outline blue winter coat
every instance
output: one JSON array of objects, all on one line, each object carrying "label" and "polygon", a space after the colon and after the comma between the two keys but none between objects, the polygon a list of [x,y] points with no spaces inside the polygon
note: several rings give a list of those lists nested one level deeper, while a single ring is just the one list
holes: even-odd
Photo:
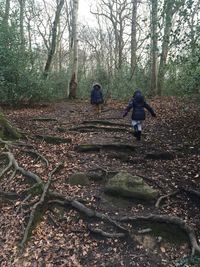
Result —
[{"label": "blue winter coat", "polygon": [[133,97],[131,101],[129,103],[124,112],[123,117],[125,117],[132,108],[132,120],[139,121],[145,120],[145,108],[150,112],[152,116],[156,116],[156,115],[153,109],[145,102],[144,98],[139,90],[135,92]]},{"label": "blue winter coat", "polygon": [[102,87],[98,84],[94,84],[94,85],[91,92],[91,104],[102,104],[104,100],[103,99],[103,94],[101,88]]}]

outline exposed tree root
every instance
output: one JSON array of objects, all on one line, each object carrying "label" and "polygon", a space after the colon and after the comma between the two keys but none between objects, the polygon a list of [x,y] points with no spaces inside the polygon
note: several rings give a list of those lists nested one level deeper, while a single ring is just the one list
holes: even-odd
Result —
[{"label": "exposed tree root", "polygon": [[100,235],[107,238],[120,238],[125,237],[125,234],[123,233],[112,233],[106,232],[101,229],[97,228],[94,229],[90,226],[88,226],[89,231],[92,233]]},{"label": "exposed tree root", "polygon": [[[52,207],[52,205],[58,205],[67,208],[71,208],[76,210],[84,215],[89,218],[96,218],[112,225],[116,227],[119,231],[119,233],[109,233],[100,229],[92,229],[92,227],[89,227],[90,232],[97,234],[99,234],[104,237],[109,237],[120,238],[125,237],[129,235],[129,231],[125,227],[120,224],[122,223],[144,221],[162,223],[175,225],[177,226],[186,233],[189,239],[191,247],[191,252],[192,256],[196,253],[200,253],[200,248],[198,244],[196,239],[194,230],[189,226],[183,220],[179,218],[174,216],[160,215],[138,216],[132,217],[116,218],[114,219],[107,215],[89,208],[79,201],[72,198],[68,198],[56,192],[50,190],[50,186],[52,181],[52,176],[62,167],[62,163],[58,166],[49,174],[49,178],[46,184],[42,181],[40,177],[33,173],[25,170],[19,166],[12,153],[10,152],[6,152],[2,154],[9,158],[9,165],[4,169],[4,173],[8,170],[8,166],[13,167],[17,171],[27,178],[27,182],[32,182],[35,184],[28,190],[27,190],[20,196],[14,193],[8,193],[0,192],[0,196],[4,196],[14,200],[23,198],[21,196],[26,196],[22,204],[23,205],[25,201],[34,195],[33,191],[39,187],[39,191],[37,191],[37,195],[41,194],[40,198],[33,204],[28,223],[24,231],[23,239],[20,244],[22,251],[34,227],[43,214],[45,210]],[[161,197],[157,202],[157,206],[159,207],[161,201],[170,196],[175,195],[178,191],[171,194]],[[198,191],[198,196],[200,195]]]},{"label": "exposed tree root", "polygon": [[158,160],[171,160],[175,159],[175,154],[172,152],[164,152],[160,151],[162,152],[154,152],[146,154],[145,158],[147,159]]},{"label": "exposed tree root", "polygon": [[20,134],[18,129],[12,126],[8,120],[6,118],[2,112],[0,112],[0,136],[3,138],[13,140],[17,140],[21,138],[21,134]]},{"label": "exposed tree root", "polygon": [[2,144],[10,146],[12,143],[12,141],[6,141],[1,138],[0,139],[0,143],[2,143]]},{"label": "exposed tree root", "polygon": [[71,143],[72,141],[72,139],[70,138],[63,138],[56,136],[40,135],[35,135],[36,138],[51,144],[58,144],[67,143]]},{"label": "exposed tree root", "polygon": [[[0,174],[0,178],[2,178],[5,173],[9,170],[10,170],[13,164],[12,159],[13,158],[12,155],[11,156],[9,152],[10,158],[8,155],[9,161],[9,162],[7,166],[2,170]],[[6,152],[4,154],[3,152],[1,156],[7,155]]]},{"label": "exposed tree root", "polygon": [[179,189],[178,191],[173,192],[160,197],[159,199],[158,197],[157,203],[156,201],[155,207],[158,208],[160,207],[160,203],[164,200],[177,195],[179,193],[180,193]]},{"label": "exposed tree root", "polygon": [[32,118],[31,120],[36,121],[51,121],[58,122],[58,120],[54,118],[40,117],[36,118]]},{"label": "exposed tree root", "polygon": [[49,175],[49,177],[47,183],[44,185],[42,194],[39,201],[35,204],[34,205],[30,214],[29,220],[26,228],[24,234],[23,238],[20,244],[20,248],[23,250],[25,243],[26,245],[27,240],[31,233],[34,226],[37,222],[38,218],[38,214],[39,214],[43,213],[46,200],[48,196],[48,191],[52,181],[52,175],[60,168],[61,164],[59,164]]},{"label": "exposed tree root", "polygon": [[46,165],[47,168],[49,165],[49,163],[47,159],[42,155],[36,151],[34,150],[25,150],[23,151],[34,156],[35,157],[37,157],[36,161],[38,161],[39,158],[40,160],[41,158],[42,162],[43,160]]},{"label": "exposed tree root", "polygon": [[119,221],[124,222],[146,221],[153,222],[169,224],[172,224],[177,226],[186,233],[189,239],[191,247],[191,255],[194,256],[195,252],[199,253],[200,255],[200,248],[197,242],[193,228],[192,228],[186,224],[184,220],[180,219],[179,217],[164,215],[150,215],[148,216],[140,216],[130,217],[126,217],[119,219]]},{"label": "exposed tree root", "polygon": [[21,141],[7,141],[0,138],[0,144],[4,144],[6,148],[7,147],[8,148],[12,146],[17,147],[23,147],[23,146],[27,147],[31,149],[33,148],[33,145],[25,143]]},{"label": "exposed tree root", "polygon": [[196,190],[190,189],[186,189],[182,187],[181,186],[181,190],[187,194],[196,196],[196,197],[200,198],[200,192]]},{"label": "exposed tree root", "polygon": [[5,169],[6,170],[8,171],[12,166],[14,169],[14,171],[18,171],[23,175],[29,179],[28,182],[30,183],[34,183],[43,184],[43,183],[40,177],[35,174],[31,172],[27,171],[21,167],[20,168],[12,153],[10,152],[5,152],[1,154],[4,155],[8,157],[9,161],[9,163],[7,167],[2,171],[4,175],[6,173]]},{"label": "exposed tree root", "polygon": [[80,126],[69,128],[68,131],[72,131],[85,132],[100,130],[112,132],[127,132],[131,133],[134,131],[129,129],[116,127],[111,127],[92,125],[86,125],[84,126]]},{"label": "exposed tree root", "polygon": [[122,144],[118,143],[114,144],[113,143],[111,144],[84,144],[78,145],[74,148],[79,152],[85,152],[94,151],[98,152],[102,149],[108,150],[123,151],[134,151],[136,150],[136,146],[131,145],[127,144]]},{"label": "exposed tree root", "polygon": [[126,127],[130,128],[131,127],[130,124],[121,123],[117,123],[106,120],[86,120],[81,123],[83,124],[93,124],[97,125],[95,124],[109,125],[113,126]]},{"label": "exposed tree root", "polygon": [[4,200],[13,201],[14,201],[20,198],[19,195],[14,192],[8,192],[0,191],[0,198]]},{"label": "exposed tree root", "polygon": [[65,200],[54,200],[49,202],[49,204],[53,204],[60,205],[60,206],[68,208],[70,205],[73,209],[77,210],[82,213],[86,216],[90,218],[97,218],[110,223],[122,231],[128,233],[128,230],[126,229],[114,220],[112,219],[108,216],[102,213],[98,212],[95,211],[87,207],[83,204],[76,200],[71,199],[69,198],[65,198]]}]

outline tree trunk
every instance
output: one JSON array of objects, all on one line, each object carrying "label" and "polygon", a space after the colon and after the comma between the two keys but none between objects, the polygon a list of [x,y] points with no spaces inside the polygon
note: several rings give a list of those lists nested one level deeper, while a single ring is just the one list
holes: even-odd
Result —
[{"label": "tree trunk", "polygon": [[5,11],[3,19],[3,23],[5,26],[6,28],[8,25],[9,16],[10,10],[10,0],[6,0]]},{"label": "tree trunk", "polygon": [[158,95],[160,95],[162,94],[164,79],[166,69],[166,65],[169,48],[170,39],[170,35],[172,27],[172,23],[174,14],[177,12],[184,3],[184,2],[177,1],[173,0],[165,0],[164,5],[164,12],[165,10],[164,17],[164,24],[165,22],[164,31],[162,46],[162,50],[160,60],[158,75]]},{"label": "tree trunk", "polygon": [[132,17],[131,34],[131,74],[130,72],[131,79],[133,78],[135,73],[136,67],[136,52],[137,48],[136,31],[137,15],[137,4],[138,0],[132,0]]},{"label": "tree trunk", "polygon": [[78,36],[77,32],[78,26],[77,28],[78,14],[78,0],[74,0],[73,4],[73,8],[72,13],[73,11],[72,24],[72,40],[73,40],[72,44],[73,50],[72,65],[72,69],[70,81],[69,86],[69,98],[76,98],[77,86],[77,82],[78,64]]},{"label": "tree trunk", "polygon": [[56,46],[57,34],[57,28],[59,21],[61,11],[64,4],[64,0],[60,0],[59,4],[57,5],[56,14],[55,12],[55,17],[52,28],[52,36],[50,48],[48,54],[48,56],[47,61],[45,66],[43,76],[44,74],[44,78],[47,78],[48,76],[52,61],[54,53],[55,53]]},{"label": "tree trunk", "polygon": [[150,93],[151,95],[155,95],[157,91],[157,41],[158,43],[157,37],[158,39],[157,32],[157,22],[158,18],[157,17],[157,13],[158,5],[157,0],[151,0],[151,9],[152,7],[151,14],[151,25],[152,31],[151,42],[152,40],[151,49],[151,78],[150,89]]},{"label": "tree trunk", "polygon": [[20,10],[20,43],[21,51],[23,52],[25,47],[25,43],[24,30],[24,17],[25,1],[27,0],[19,0]]},{"label": "tree trunk", "polygon": [[30,61],[31,68],[33,69],[34,65],[34,62],[32,50],[32,41],[31,26],[31,18],[29,17],[27,17],[27,23],[28,39],[28,46]]},{"label": "tree trunk", "polygon": [[165,15],[165,20],[164,33],[162,45],[162,50],[160,60],[158,75],[158,86],[157,91],[159,96],[160,95],[162,94],[163,85],[164,81],[165,69],[167,58],[169,46],[170,35],[172,24],[173,10],[173,6],[174,0],[166,0],[165,3],[165,10],[166,8]]}]

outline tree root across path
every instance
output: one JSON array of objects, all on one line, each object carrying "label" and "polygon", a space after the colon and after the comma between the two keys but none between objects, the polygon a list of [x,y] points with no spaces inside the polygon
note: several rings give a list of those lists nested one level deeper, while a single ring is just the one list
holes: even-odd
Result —
[{"label": "tree root across path", "polygon": [[78,145],[74,148],[79,152],[87,152],[94,151],[98,152],[103,149],[106,150],[125,151],[134,151],[136,150],[136,146],[131,145],[127,144],[122,144],[118,143],[114,144],[112,143],[109,143],[105,144],[84,144]]},{"label": "tree root across path", "polygon": [[129,124],[121,123],[117,123],[106,120],[86,120],[81,123],[82,124],[88,124],[93,125],[91,124],[98,125],[105,125],[109,126],[122,127],[126,127],[130,128],[132,126]]},{"label": "tree root across path", "polygon": [[55,118],[41,117],[37,117],[39,118],[33,118],[30,120],[35,121],[48,121],[53,122],[51,121],[56,122],[57,122],[59,121]]},{"label": "tree root across path", "polygon": [[121,123],[117,123],[106,120],[86,120],[81,123],[81,125],[72,127],[73,128],[65,128],[61,126],[56,129],[61,132],[73,131],[84,132],[91,132],[99,130],[110,132],[122,132],[133,133],[133,131],[130,124]]},{"label": "tree root across path", "polygon": [[45,207],[43,207],[47,198],[48,194],[48,191],[51,184],[52,179],[52,175],[59,169],[62,164],[60,164],[49,174],[49,178],[47,182],[43,187],[43,191],[39,201],[35,204],[34,205],[31,211],[29,220],[26,228],[24,234],[23,238],[20,244],[21,249],[23,250],[28,238],[29,237],[36,220],[37,219],[38,221],[38,213],[41,213],[41,210]]},{"label": "tree root across path", "polygon": [[123,222],[131,222],[142,221],[155,222],[159,223],[172,224],[177,226],[186,233],[189,239],[191,247],[191,255],[194,256],[196,252],[200,254],[200,248],[198,244],[196,239],[194,230],[189,226],[185,223],[185,221],[176,216],[160,215],[151,215],[147,216],[143,216],[127,217],[122,218],[118,221]]},{"label": "tree root across path", "polygon": [[[22,193],[22,196],[28,195],[28,198],[30,198],[30,194],[37,194],[41,193],[39,201],[35,202],[31,210],[29,220],[24,232],[23,238],[20,244],[20,248],[21,252],[22,252],[28,239],[31,235],[33,229],[41,218],[47,208],[50,207],[52,208],[52,205],[61,206],[68,208],[70,207],[82,213],[86,216],[90,218],[94,217],[107,222],[111,224],[124,233],[116,234],[111,234],[107,233],[107,236],[119,237],[124,236],[128,231],[118,223],[112,219],[108,216],[99,212],[93,211],[92,209],[88,208],[83,204],[79,201],[62,195],[49,189],[51,184],[53,174],[58,171],[62,164],[56,167],[49,175],[48,183],[44,184],[41,178],[35,174],[31,172],[27,171],[20,167],[15,159],[13,154],[10,152],[5,152],[4,155],[8,157],[9,161],[9,168],[14,167],[16,173],[17,171],[27,178],[27,183],[34,183],[34,186]],[[6,198],[10,199],[10,194],[2,192],[1,196],[2,194]],[[97,230],[99,234],[106,235],[104,231]],[[9,169],[7,167],[4,173]],[[14,196],[18,197],[18,195]],[[96,230],[93,231],[97,232]],[[19,196],[21,198],[23,197]]]},{"label": "tree root across path", "polygon": [[25,153],[33,155],[33,157],[36,157],[36,161],[34,162],[36,162],[40,159],[45,162],[46,167],[49,167],[49,163],[47,159],[42,155],[36,151],[34,150],[23,150]]},{"label": "tree root across path", "polygon": [[58,136],[54,136],[42,135],[35,135],[35,139],[36,138],[51,144],[58,144],[67,143],[71,143],[72,141],[72,139],[70,138],[62,138]]},{"label": "tree root across path", "polygon": [[[108,127],[103,126],[91,125],[83,125],[85,126],[80,126],[74,127],[67,129],[67,131],[71,131],[86,132],[90,132],[98,130],[101,130],[111,132],[124,132],[133,133],[133,130],[127,129],[126,128],[112,127],[108,126]],[[61,131],[63,131],[63,129],[59,128],[57,128]]]},{"label": "tree root across path", "polygon": [[[39,196],[39,200],[35,201],[35,199],[30,212],[30,216],[21,241],[20,246],[21,251],[23,251],[24,247],[31,235],[33,228],[37,225],[38,221],[38,215],[40,220],[42,216],[47,209],[51,209],[55,206],[61,206],[67,209],[71,208],[81,213],[85,216],[89,218],[95,218],[111,225],[115,227],[119,232],[110,233],[101,229],[88,226],[88,230],[92,233],[99,234],[105,237],[123,238],[130,235],[129,231],[125,228],[125,223],[144,222],[146,221],[151,222],[155,222],[176,225],[187,234],[191,247],[191,254],[200,253],[200,248],[197,242],[194,231],[191,227],[186,224],[186,222],[179,218],[174,216],[160,215],[139,216],[118,218],[117,217],[113,218],[105,214],[91,209],[79,201],[70,197],[67,197],[54,191],[50,190],[50,188],[52,181],[52,176],[63,166],[61,162],[48,176],[48,180],[45,184],[40,177],[33,173],[25,170],[19,166],[12,153],[10,152],[6,152],[2,154],[9,158],[9,166],[14,168],[16,172],[20,172],[26,179],[27,183],[33,183],[34,185],[29,189],[22,193],[22,195],[18,198],[26,197],[23,199],[30,199],[32,194]],[[9,199],[13,198],[13,200],[19,196],[17,195],[8,193],[0,192],[4,197]],[[6,172],[8,169],[6,166]],[[40,190],[34,190],[39,188]],[[5,171],[2,172],[5,174]]]}]

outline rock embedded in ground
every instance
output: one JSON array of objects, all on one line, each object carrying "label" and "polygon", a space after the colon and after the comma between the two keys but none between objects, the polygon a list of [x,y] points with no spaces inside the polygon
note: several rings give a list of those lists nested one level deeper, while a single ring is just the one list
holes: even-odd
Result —
[{"label": "rock embedded in ground", "polygon": [[73,174],[69,177],[68,182],[71,185],[78,185],[85,186],[90,184],[88,176],[87,176],[83,173],[76,173],[74,174]]},{"label": "rock embedded in ground", "polygon": [[109,180],[105,187],[104,193],[117,195],[123,197],[129,197],[144,200],[151,200],[155,199],[158,195],[158,191],[149,186],[141,177],[131,175],[130,173],[122,171],[115,175],[113,178],[109,179]]}]

